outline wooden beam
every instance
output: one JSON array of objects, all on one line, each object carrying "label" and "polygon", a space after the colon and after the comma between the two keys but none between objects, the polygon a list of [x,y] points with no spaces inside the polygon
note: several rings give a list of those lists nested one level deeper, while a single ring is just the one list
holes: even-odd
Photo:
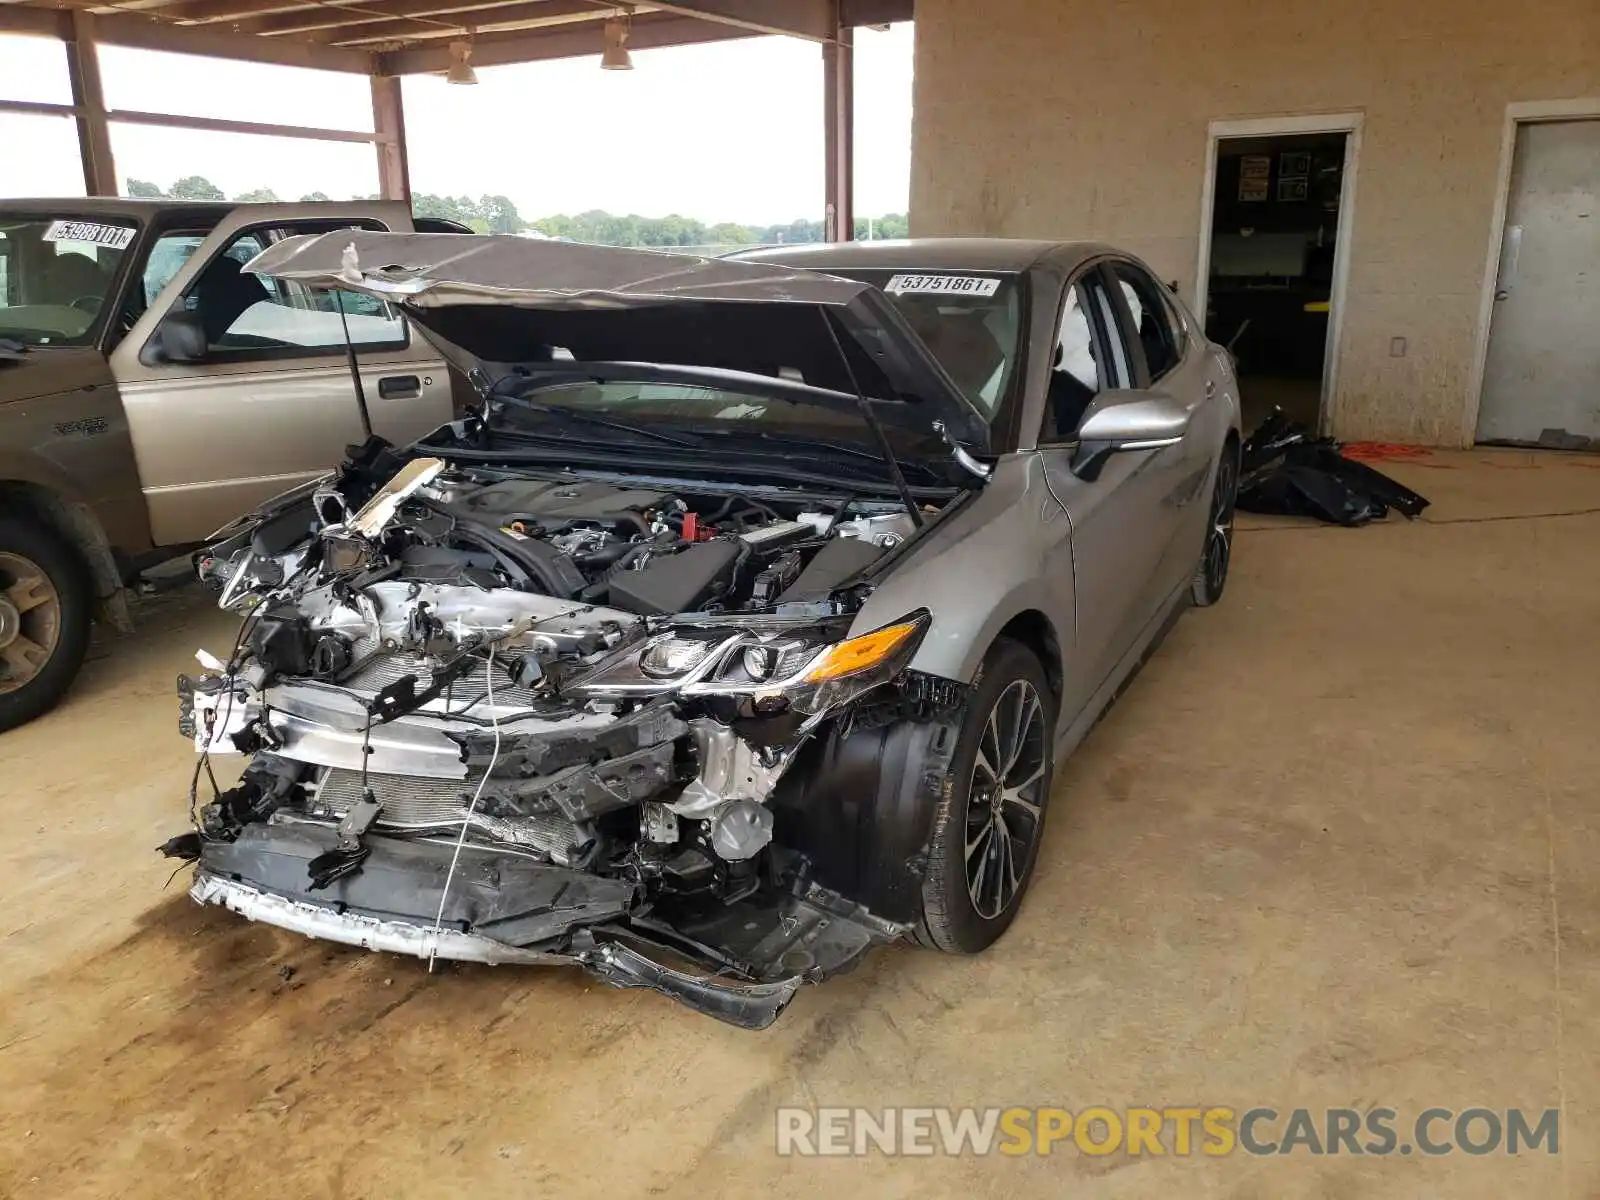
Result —
[{"label": "wooden beam", "polygon": [[2,3],[0,7],[0,33],[53,37],[65,41],[71,38],[70,13],[13,3]]},{"label": "wooden beam", "polygon": [[[518,32],[485,35],[473,38],[472,66],[482,67],[577,57],[599,56],[605,46],[601,27],[584,25],[536,33]],[[666,15],[633,19],[628,45],[635,51],[756,36],[753,32],[737,27],[707,23],[694,18]],[[403,75],[437,73],[446,70],[451,62],[447,46],[395,50],[378,55],[380,73]]]},{"label": "wooden beam", "polygon": [[95,40],[95,18],[84,10],[74,10],[70,15],[72,38],[65,43],[70,86],[76,115],[78,141],[86,192],[90,196],[117,196],[118,188]]},{"label": "wooden beam", "polygon": [[376,132],[344,130],[159,113],[134,110],[112,110],[106,116],[113,122],[251,135],[258,135],[356,143],[374,143],[380,139]]},{"label": "wooden beam", "polygon": [[82,114],[76,106],[43,102],[7,100],[0,99],[0,112],[10,112],[25,115],[33,115],[63,117],[76,117]]},{"label": "wooden beam", "polygon": [[708,22],[728,25],[761,34],[790,36],[824,43],[834,36],[836,25],[834,4],[829,0],[651,0],[658,9],[693,16]]},{"label": "wooden beam", "polygon": [[[500,9],[527,6],[527,0],[366,0],[354,0],[349,4],[334,4],[242,21],[234,25],[235,31],[268,36],[311,34],[348,28],[355,29],[408,18],[437,18],[458,25],[483,24],[496,19]],[[538,6],[553,17],[605,12],[592,0],[539,0]],[[339,42],[341,37],[329,35],[321,40]]]},{"label": "wooden beam", "polygon": [[839,27],[835,40],[823,44],[825,149],[825,209],[824,236],[827,241],[849,241],[854,239],[853,210],[853,137],[854,115],[853,79],[853,32]]},{"label": "wooden beam", "polygon": [[887,24],[914,20],[914,0],[842,0],[840,7],[840,24],[847,27]]},{"label": "wooden beam", "polygon": [[[404,18],[374,23],[342,26],[312,35],[316,40],[347,46],[374,46],[380,44],[444,38],[458,40],[487,33],[554,28],[558,26],[601,21],[623,10],[584,3],[568,6],[552,4],[544,0],[526,2],[458,13],[437,19]],[[559,11],[566,6],[572,11]]]},{"label": "wooden beam", "polygon": [[135,48],[370,75],[373,67],[372,55],[362,51],[289,40],[255,37],[202,26],[182,26],[132,13],[112,13],[97,18],[97,37],[100,42]]},{"label": "wooden beam", "polygon": [[410,202],[411,195],[401,82],[398,77],[373,75],[370,79],[375,130],[377,135],[376,148],[381,195],[386,199]]},{"label": "wooden beam", "polygon": [[154,11],[165,21],[185,24],[228,23],[271,14],[323,7],[321,0],[182,0],[182,2],[164,5]]}]

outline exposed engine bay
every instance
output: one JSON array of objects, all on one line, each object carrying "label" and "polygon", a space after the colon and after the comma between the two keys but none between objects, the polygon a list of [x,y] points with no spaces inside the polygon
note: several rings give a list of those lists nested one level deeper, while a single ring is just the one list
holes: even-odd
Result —
[{"label": "exposed engine bay", "polygon": [[[650,987],[738,1025],[770,1025],[803,980],[821,979],[907,927],[829,884],[830,829],[808,798],[848,765],[843,745],[856,732],[913,715],[933,724],[960,706],[961,685],[908,670],[929,621],[921,611],[883,628],[848,637],[860,603],[939,510],[910,511],[898,500],[528,468],[396,452],[374,438],[331,477],[240,522],[195,561],[200,575],[243,620],[233,650],[180,681],[181,727],[203,757],[249,755],[240,784],[190,801],[194,829],[163,849],[198,863],[193,897],[302,933],[431,959],[578,963],[613,985]],[[663,955],[719,976],[715,980],[665,964]]]}]

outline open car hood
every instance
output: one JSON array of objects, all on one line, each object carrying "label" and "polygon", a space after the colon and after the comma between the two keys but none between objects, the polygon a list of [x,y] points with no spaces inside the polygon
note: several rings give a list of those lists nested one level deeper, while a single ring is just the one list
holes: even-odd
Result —
[{"label": "open car hood", "polygon": [[[285,239],[258,255],[245,269],[257,274],[371,295],[397,305],[424,329],[490,368],[548,363],[552,348],[565,348],[578,363],[634,363],[761,375],[834,395],[862,393],[883,405],[904,405],[898,425],[913,413],[967,449],[982,453],[990,448],[988,419],[960,390],[882,292],[871,284],[791,267],[517,237],[379,233],[350,230]],[[550,370],[571,373],[575,364],[563,358],[550,363]]]}]

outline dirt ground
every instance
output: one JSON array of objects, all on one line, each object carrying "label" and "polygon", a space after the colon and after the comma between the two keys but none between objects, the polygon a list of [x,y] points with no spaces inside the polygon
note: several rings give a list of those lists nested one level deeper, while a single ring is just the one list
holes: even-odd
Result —
[{"label": "dirt ground", "polygon": [[[613,991],[570,972],[471,967],[428,975],[419,963],[315,943],[193,905],[153,847],[182,828],[191,755],[176,734],[172,682],[199,644],[225,651],[231,623],[193,592],[144,603],[142,639],[108,643],[62,709],[0,741],[0,1196],[59,1197],[796,1196],[1591,1196],[1600,1194],[1600,759],[1596,618],[1600,576],[1600,460],[1574,456],[1477,452],[1436,455],[1390,468],[1437,502],[1424,521],[1349,531],[1257,518],[1241,533],[1229,595],[1218,609],[1189,615],[1060,777],[1037,876],[1019,921],[993,953],[964,960],[897,946],[800,997],[770,1032],[742,1033],[645,993]],[[1089,1157],[1065,1144],[1049,1157],[805,1159],[774,1154],[775,1107],[786,1104],[1323,1107],[1466,1107],[1561,1109],[1560,1154],[1417,1157]]]}]

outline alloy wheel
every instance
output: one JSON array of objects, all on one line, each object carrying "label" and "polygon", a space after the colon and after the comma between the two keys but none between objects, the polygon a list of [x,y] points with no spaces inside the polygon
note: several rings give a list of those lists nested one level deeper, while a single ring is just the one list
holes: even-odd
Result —
[{"label": "alloy wheel", "polygon": [[968,793],[965,827],[965,872],[969,895],[975,911],[986,920],[1000,916],[1016,899],[1041,827],[1048,749],[1044,707],[1032,683],[1020,678],[1005,688],[994,704],[979,741]]},{"label": "alloy wheel", "polygon": [[1210,510],[1204,562],[1204,577],[1208,591],[1214,596],[1220,594],[1226,582],[1231,556],[1234,528],[1235,505],[1238,488],[1238,464],[1236,454],[1225,450],[1218,467],[1218,473]]},{"label": "alloy wheel", "polygon": [[0,694],[17,691],[37,677],[53,657],[61,635],[62,609],[60,594],[46,573],[30,559],[16,553],[0,552]]}]

